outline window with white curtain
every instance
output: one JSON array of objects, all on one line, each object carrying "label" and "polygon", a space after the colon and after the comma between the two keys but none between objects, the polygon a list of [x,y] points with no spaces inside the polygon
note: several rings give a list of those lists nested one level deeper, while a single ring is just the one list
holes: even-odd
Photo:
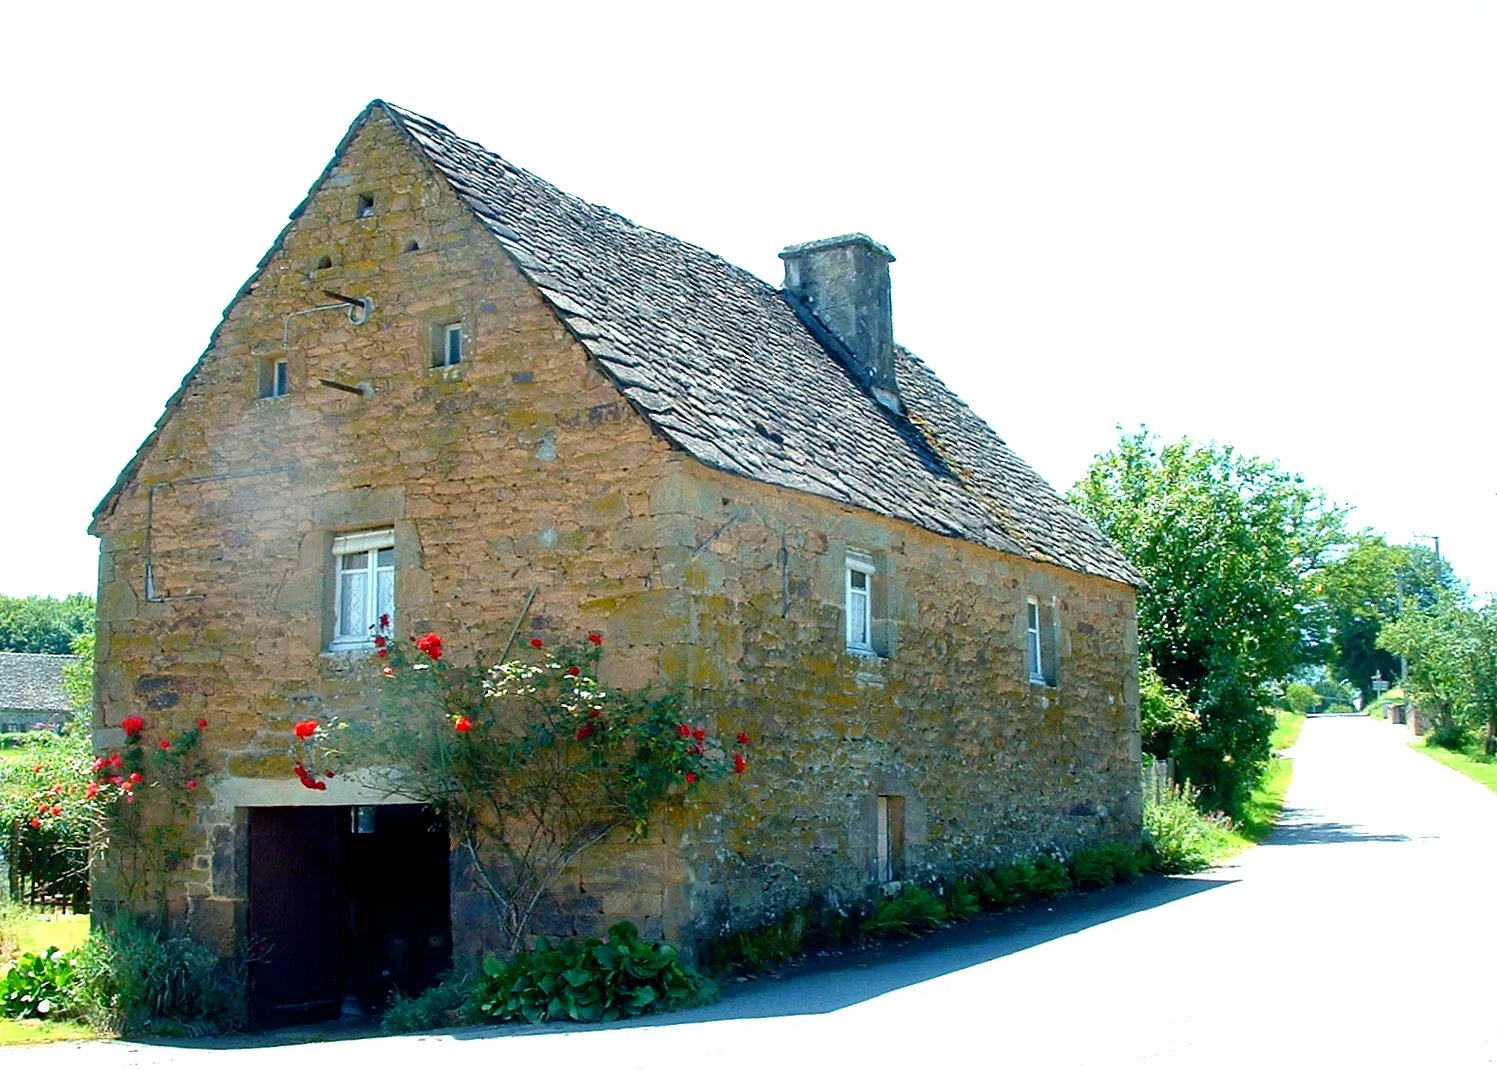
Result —
[{"label": "window with white curtain", "polygon": [[876,570],[872,560],[864,556],[849,554],[846,560],[846,596],[845,605],[846,627],[846,643],[848,651],[861,654],[873,654],[873,580]]},{"label": "window with white curtain", "polygon": [[393,528],[339,535],[334,539],[333,548],[336,575],[335,586],[335,618],[332,649],[345,649],[372,645],[376,634],[392,634],[395,614],[395,544]]}]

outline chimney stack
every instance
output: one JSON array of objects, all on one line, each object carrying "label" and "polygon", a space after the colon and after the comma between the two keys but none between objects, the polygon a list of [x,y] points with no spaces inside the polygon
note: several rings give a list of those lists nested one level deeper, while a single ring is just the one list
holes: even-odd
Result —
[{"label": "chimney stack", "polygon": [[[809,312],[846,350],[859,376],[881,404],[897,412],[902,410],[898,395],[893,345],[891,289],[888,265],[896,259],[887,248],[863,234],[850,234],[787,247],[779,254],[785,263],[784,291],[793,298],[792,306]],[[818,324],[808,323],[814,332]]]}]

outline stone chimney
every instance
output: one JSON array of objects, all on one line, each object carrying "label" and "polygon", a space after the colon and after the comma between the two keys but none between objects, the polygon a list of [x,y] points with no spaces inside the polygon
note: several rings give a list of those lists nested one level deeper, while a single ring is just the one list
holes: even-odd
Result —
[{"label": "stone chimney", "polygon": [[891,291],[888,265],[895,259],[888,249],[863,234],[850,234],[787,247],[779,254],[785,263],[784,290],[799,313],[810,312],[815,318],[807,324],[816,334],[818,325],[831,333],[842,346],[855,374],[859,375],[880,403],[895,411],[903,411],[898,396],[893,344]]}]

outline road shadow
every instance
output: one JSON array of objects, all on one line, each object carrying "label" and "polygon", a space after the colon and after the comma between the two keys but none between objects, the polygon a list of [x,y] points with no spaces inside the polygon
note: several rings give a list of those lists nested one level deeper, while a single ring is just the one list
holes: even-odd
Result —
[{"label": "road shadow", "polygon": [[[764,1018],[829,1013],[901,989],[1004,957],[1026,949],[1106,923],[1237,882],[1219,875],[1208,877],[1153,877],[996,915],[986,915],[916,939],[814,956],[756,979],[724,982],[721,1001],[705,1008],[652,1015],[608,1025],[569,1023],[462,1027],[426,1033],[462,1040]],[[319,1042],[366,1039],[380,1035],[377,1023],[367,1018],[323,1023],[251,1035],[131,1041],[133,1045],[202,1049],[264,1048]]]},{"label": "road shadow", "polygon": [[1412,842],[1412,837],[1399,833],[1372,833],[1358,826],[1335,821],[1317,820],[1316,811],[1285,808],[1276,827],[1265,841],[1266,845],[1292,845],[1385,842]]}]

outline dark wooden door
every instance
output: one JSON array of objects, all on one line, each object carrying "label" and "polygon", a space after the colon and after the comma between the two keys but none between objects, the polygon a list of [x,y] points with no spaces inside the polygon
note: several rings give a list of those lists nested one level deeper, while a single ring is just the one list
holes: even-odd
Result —
[{"label": "dark wooden door", "polygon": [[249,894],[248,933],[259,956],[250,971],[250,1005],[252,1028],[266,1029],[338,1016],[345,988],[340,942],[340,912],[338,878],[341,826],[349,820],[347,807],[304,806],[250,809]]}]

